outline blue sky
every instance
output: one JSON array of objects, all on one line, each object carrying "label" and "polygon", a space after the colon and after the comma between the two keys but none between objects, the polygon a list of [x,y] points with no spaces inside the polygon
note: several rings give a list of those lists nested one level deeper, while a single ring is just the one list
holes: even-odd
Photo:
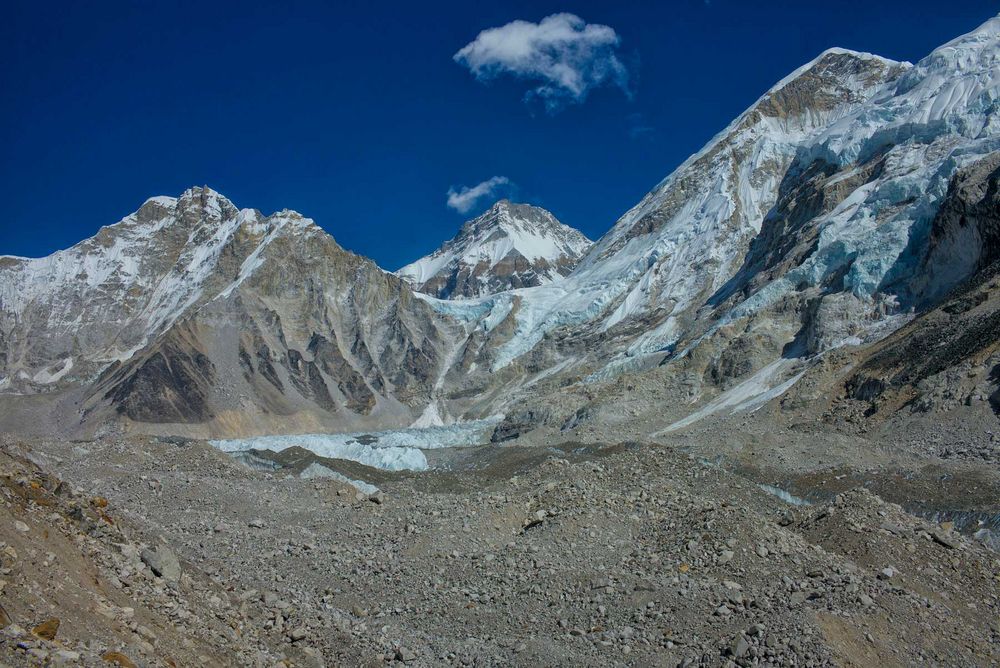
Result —
[{"label": "blue sky", "polygon": [[[0,31],[0,143],[0,197],[4,205],[0,253],[39,256],[73,244],[136,209],[149,195],[176,195],[191,185],[209,184],[243,207],[272,211],[289,207],[313,218],[345,246],[392,270],[432,250],[491,202],[464,190],[495,178],[491,193],[546,206],[562,220],[596,239],[629,207],[783,75],[834,45],[912,61],[1000,11],[993,1],[855,1],[815,3],[752,3],[723,0],[680,2],[329,2],[29,2],[12,0]],[[531,26],[556,13],[572,13],[583,22],[555,27],[583,34],[566,60],[543,50],[541,60],[522,57],[519,47],[538,48],[551,32]],[[528,21],[479,41],[480,31]]]}]

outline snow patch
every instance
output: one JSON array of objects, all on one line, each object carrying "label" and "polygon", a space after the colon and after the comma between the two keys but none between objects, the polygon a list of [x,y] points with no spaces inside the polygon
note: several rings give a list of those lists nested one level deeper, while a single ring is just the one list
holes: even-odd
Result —
[{"label": "snow patch", "polygon": [[802,498],[796,496],[783,489],[770,485],[761,483],[757,486],[767,493],[791,505],[800,506],[807,506],[812,505],[810,502]]},{"label": "snow patch", "polygon": [[72,370],[74,363],[73,358],[68,357],[58,364],[39,371],[33,377],[34,382],[40,384],[51,384],[57,382]]},{"label": "snow patch", "polygon": [[446,424],[440,413],[437,401],[433,401],[426,406],[420,417],[411,424],[411,428],[422,428],[443,426]]},{"label": "snow patch", "polygon": [[698,410],[684,418],[650,435],[656,437],[678,430],[695,423],[708,416],[726,411],[730,414],[755,411],[773,399],[783,395],[804,375],[807,369],[803,369],[786,380],[779,380],[803,362],[797,359],[779,358],[761,369],[747,380],[724,392]]}]

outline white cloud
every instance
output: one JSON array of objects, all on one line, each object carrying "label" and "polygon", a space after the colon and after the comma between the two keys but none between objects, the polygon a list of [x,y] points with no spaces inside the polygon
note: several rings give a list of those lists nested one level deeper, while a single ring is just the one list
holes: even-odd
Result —
[{"label": "white cloud", "polygon": [[629,95],[628,71],[616,54],[620,39],[614,29],[606,25],[589,24],[575,14],[559,13],[547,17],[536,23],[517,19],[503,26],[482,31],[477,38],[456,53],[453,60],[465,66],[480,80],[488,80],[506,73],[538,83],[526,96],[526,100],[539,97],[551,113],[570,102],[582,102],[592,89],[605,83],[616,85]]},{"label": "white cloud", "polygon": [[476,204],[480,200],[487,197],[492,197],[500,189],[512,185],[510,180],[504,176],[495,176],[472,187],[464,186],[457,189],[453,187],[449,188],[447,202],[447,206],[462,214],[468,213]]}]

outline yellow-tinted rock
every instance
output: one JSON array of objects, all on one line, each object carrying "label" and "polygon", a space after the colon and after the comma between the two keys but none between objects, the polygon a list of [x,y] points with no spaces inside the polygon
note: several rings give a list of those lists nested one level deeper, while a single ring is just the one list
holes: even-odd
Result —
[{"label": "yellow-tinted rock", "polygon": [[102,655],[102,659],[106,662],[115,664],[121,668],[136,668],[135,663],[131,661],[128,657],[121,653],[116,651],[108,651]]},{"label": "yellow-tinted rock", "polygon": [[54,640],[58,631],[60,620],[57,618],[51,618],[39,624],[32,629],[33,635],[46,640]]}]

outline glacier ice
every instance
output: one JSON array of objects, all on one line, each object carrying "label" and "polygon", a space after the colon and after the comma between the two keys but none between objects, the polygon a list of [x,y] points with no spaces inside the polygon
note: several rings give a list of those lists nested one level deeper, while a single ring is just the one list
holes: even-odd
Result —
[{"label": "glacier ice", "polygon": [[378,487],[364,481],[349,478],[342,474],[316,462],[311,462],[298,476],[303,479],[323,479],[321,478],[333,479],[351,485],[364,494],[371,495],[379,491]]},{"label": "glacier ice", "polygon": [[423,450],[480,445],[488,440],[489,434],[502,417],[494,416],[486,419],[446,425],[371,432],[328,434],[280,435],[209,441],[211,445],[226,453],[265,450],[279,452],[292,447],[300,447],[322,457],[349,460],[375,468],[392,471],[422,471],[430,468]]}]

